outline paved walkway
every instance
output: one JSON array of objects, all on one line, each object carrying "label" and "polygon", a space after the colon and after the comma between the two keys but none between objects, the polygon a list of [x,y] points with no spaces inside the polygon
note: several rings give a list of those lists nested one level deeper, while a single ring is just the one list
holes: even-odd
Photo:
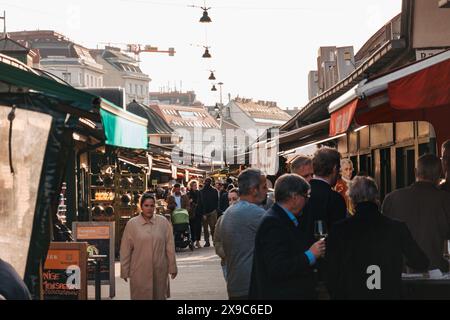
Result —
[{"label": "paved walkway", "polygon": [[[175,280],[171,280],[171,300],[226,300],[227,296],[226,285],[220,264],[220,258],[216,255],[213,247],[208,248],[203,248],[195,249],[193,253],[188,249],[177,253],[178,276]],[[116,262],[116,295],[114,300],[130,300],[129,289],[129,284],[120,279],[120,264]],[[102,299],[109,299],[109,286],[102,286]],[[88,286],[89,299],[94,299],[95,293],[94,286]]]}]

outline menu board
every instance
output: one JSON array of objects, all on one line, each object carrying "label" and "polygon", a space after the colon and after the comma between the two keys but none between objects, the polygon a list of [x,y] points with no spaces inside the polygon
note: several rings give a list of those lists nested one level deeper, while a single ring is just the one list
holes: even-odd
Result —
[{"label": "menu board", "polygon": [[[110,297],[114,297],[115,295],[115,222],[73,222],[73,229],[74,237],[76,241],[88,242],[87,250],[88,256],[94,256],[103,255],[107,257],[100,262],[100,276],[101,284],[108,285],[110,286]],[[88,280],[89,284],[94,284],[96,274],[95,265],[88,265]]]},{"label": "menu board", "polygon": [[61,242],[52,242],[49,249],[42,274],[42,281],[44,300],[87,300],[87,243],[77,242],[59,243]]}]

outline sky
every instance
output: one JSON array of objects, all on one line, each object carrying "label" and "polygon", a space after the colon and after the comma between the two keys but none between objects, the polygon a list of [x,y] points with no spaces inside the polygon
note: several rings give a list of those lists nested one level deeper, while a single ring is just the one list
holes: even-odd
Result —
[{"label": "sky", "polygon": [[[194,90],[199,100],[211,106],[220,100],[220,92],[211,92],[212,83],[223,82],[223,102],[228,103],[228,93],[233,98],[237,96],[257,100],[276,101],[281,108],[303,107],[308,102],[308,71],[317,69],[317,53],[320,46],[342,46],[353,45],[356,51],[379,29],[401,11],[401,0],[332,0],[310,1],[288,0],[206,0],[212,23],[204,24],[198,22],[203,12],[199,7],[205,5],[205,0],[117,0],[102,1],[74,0],[64,1],[40,0],[0,1],[0,12],[6,9],[7,21],[7,31],[34,30],[54,30],[89,48],[110,44],[121,46],[128,44],[152,45],[162,51],[174,46],[176,53],[174,58],[162,53],[141,53],[141,69],[151,77],[150,91],[173,90]],[[202,58],[205,45],[210,46],[211,59]],[[215,70],[216,82],[208,80],[210,70]]]}]

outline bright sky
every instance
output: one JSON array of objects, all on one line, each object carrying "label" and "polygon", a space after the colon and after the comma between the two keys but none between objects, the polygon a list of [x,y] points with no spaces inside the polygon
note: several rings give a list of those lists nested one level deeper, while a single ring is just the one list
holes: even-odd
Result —
[{"label": "bright sky", "polygon": [[[158,53],[141,53],[141,67],[153,80],[150,84],[150,91],[156,91],[168,87],[180,89],[181,81],[183,90],[196,90],[198,99],[209,105],[219,101],[219,92],[210,92],[212,84],[208,79],[210,70],[216,70],[217,82],[223,82],[224,103],[228,101],[228,95],[263,100],[277,101],[280,107],[303,107],[308,100],[307,77],[308,71],[316,69],[317,50],[320,46],[333,45],[340,46],[353,45],[356,51],[380,28],[401,11],[401,0],[332,0],[310,1],[286,0],[206,0],[207,7],[212,7],[209,13],[213,23],[202,24],[198,21],[202,15],[202,9],[189,7],[190,5],[203,6],[205,0],[120,0],[100,1],[84,0],[74,1],[36,0],[0,1],[0,11],[7,10],[7,27],[9,31],[49,29],[62,33],[74,41],[88,47],[94,48],[101,43],[128,43],[149,44],[163,50],[173,46],[177,52],[174,58]],[[201,58],[207,41],[213,59]]]}]

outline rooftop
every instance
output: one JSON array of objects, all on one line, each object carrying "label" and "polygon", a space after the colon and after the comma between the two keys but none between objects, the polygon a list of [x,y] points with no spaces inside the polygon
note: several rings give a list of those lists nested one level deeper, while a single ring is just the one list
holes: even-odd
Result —
[{"label": "rooftop", "polygon": [[206,129],[219,128],[218,124],[215,120],[204,108],[200,107],[191,106],[169,105],[163,105],[162,104],[150,106],[163,117],[172,128],[204,128]]},{"label": "rooftop", "polygon": [[277,102],[265,101],[258,101],[256,102],[251,99],[235,98],[233,101],[237,106],[253,119],[264,120],[258,122],[277,121],[288,121],[291,117],[290,115],[277,106]]}]

